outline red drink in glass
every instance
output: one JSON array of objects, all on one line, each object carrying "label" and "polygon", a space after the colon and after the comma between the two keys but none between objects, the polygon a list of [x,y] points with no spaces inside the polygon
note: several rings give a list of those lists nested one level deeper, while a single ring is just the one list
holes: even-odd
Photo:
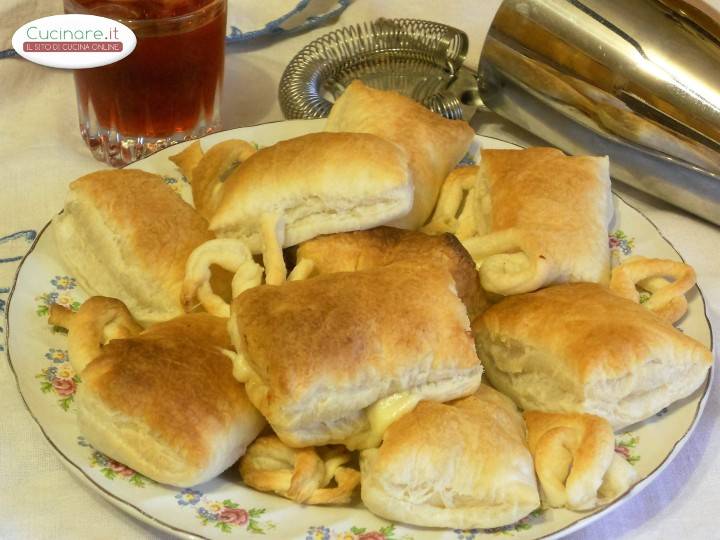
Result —
[{"label": "red drink in glass", "polygon": [[137,46],[129,56],[118,62],[105,66],[75,71],[75,77],[81,133],[96,158],[115,166],[121,166],[171,144],[206,134],[220,128],[220,93],[223,75],[227,0],[65,0],[65,12],[93,14],[118,20],[133,30],[137,38]]}]

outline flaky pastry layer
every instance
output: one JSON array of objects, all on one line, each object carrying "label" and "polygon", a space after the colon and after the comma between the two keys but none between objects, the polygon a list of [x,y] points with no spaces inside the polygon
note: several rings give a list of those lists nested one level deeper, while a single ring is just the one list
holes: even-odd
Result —
[{"label": "flaky pastry layer", "polygon": [[253,403],[262,411],[282,440],[291,447],[340,443],[362,448],[363,442],[350,443],[348,437],[367,431],[369,427],[366,409],[386,397],[400,393],[414,393],[417,398],[447,400],[472,393],[480,382],[482,368],[474,349],[465,307],[456,295],[453,278],[445,268],[431,264],[420,268],[413,264],[397,263],[388,266],[355,272],[340,272],[276,286],[261,286],[244,292],[233,302],[229,327],[235,350],[243,360],[248,393]]},{"label": "flaky pastry layer", "polygon": [[361,455],[361,480],[362,500],[370,511],[385,518],[422,526],[456,528],[483,528],[496,527],[515,522],[539,506],[539,498],[531,456],[525,443],[525,428],[522,418],[511,400],[482,384],[474,395],[449,403],[423,402],[412,412],[391,425],[380,448],[363,451]]},{"label": "flaky pastry layer", "polygon": [[647,418],[666,406],[690,394],[701,385],[712,362],[712,356],[709,350],[638,304],[617,295],[598,284],[577,283],[553,286],[536,292],[506,298],[486,311],[472,323],[477,348],[493,386],[510,396],[524,409],[551,412],[586,412],[606,418],[617,429]]}]

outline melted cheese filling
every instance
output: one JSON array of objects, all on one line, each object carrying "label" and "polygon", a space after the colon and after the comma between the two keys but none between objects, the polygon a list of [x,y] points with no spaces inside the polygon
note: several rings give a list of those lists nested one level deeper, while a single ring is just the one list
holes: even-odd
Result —
[{"label": "melted cheese filling", "polygon": [[399,392],[379,400],[365,410],[370,426],[369,430],[351,436],[343,443],[351,450],[372,448],[380,445],[386,430],[396,420],[413,410],[422,397],[411,392]]},{"label": "melted cheese filling", "polygon": [[296,265],[290,273],[288,277],[288,281],[295,281],[304,280],[308,278],[313,272],[315,268],[315,264],[313,260],[309,259],[301,259]]},{"label": "melted cheese filling", "polygon": [[286,281],[287,272],[283,256],[282,248],[285,242],[285,223],[283,218],[273,213],[266,213],[261,216],[261,235],[263,248],[262,250],[263,262],[265,269],[266,283],[272,285],[279,285]]},{"label": "melted cheese filling", "polygon": [[[350,450],[373,448],[379,446],[388,427],[399,418],[412,411],[421,399],[421,396],[409,391],[392,394],[367,407],[365,411],[370,426],[368,430],[351,435],[342,443]],[[233,377],[241,383],[248,383],[255,375],[254,371],[247,361],[244,355],[223,349],[223,353],[233,361]]]},{"label": "melted cheese filling", "polygon": [[242,383],[247,383],[254,374],[254,372],[247,361],[244,355],[225,349],[221,350],[226,356],[232,360],[233,366],[233,377],[238,381]]}]

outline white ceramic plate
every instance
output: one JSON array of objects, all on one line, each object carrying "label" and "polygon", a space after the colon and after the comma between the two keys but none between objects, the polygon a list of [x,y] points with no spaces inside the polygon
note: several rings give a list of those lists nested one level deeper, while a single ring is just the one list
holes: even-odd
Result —
[{"label": "white ceramic plate", "polygon": [[[86,296],[63,267],[57,254],[50,223],[39,235],[20,267],[8,305],[7,352],[21,393],[28,408],[51,444],[74,474],[124,511],[161,529],[179,536],[213,538],[241,537],[262,534],[267,538],[321,540],[338,538],[359,540],[440,538],[458,540],[472,540],[502,533],[521,539],[560,536],[594,521],[639,492],[675,456],[694,428],[705,404],[711,375],[703,386],[692,395],[629,430],[617,434],[617,449],[636,467],[642,481],[611,505],[593,513],[577,513],[565,510],[544,509],[514,525],[493,531],[420,529],[389,523],[370,514],[360,505],[336,508],[304,507],[278,497],[257,492],[241,485],[237,471],[232,469],[219,478],[190,490],[182,490],[157,484],[94,451],[81,436],[76,425],[73,394],[80,381],[68,364],[66,336],[53,330],[46,322],[47,305],[54,302],[77,308]],[[615,263],[632,254],[680,260],[680,256],[648,219],[615,196],[616,215],[610,238]],[[210,135],[202,141],[206,149],[217,142],[231,138],[241,138],[263,145],[321,129],[324,121],[304,121],[300,120],[243,128]],[[163,175],[167,183],[188,199],[189,187],[176,168],[167,158],[182,149],[178,146],[158,153],[132,166]],[[696,289],[690,295],[690,309],[679,328],[710,347],[711,333],[701,293]],[[486,148],[514,148],[511,144],[495,139],[476,137],[476,143]]]}]

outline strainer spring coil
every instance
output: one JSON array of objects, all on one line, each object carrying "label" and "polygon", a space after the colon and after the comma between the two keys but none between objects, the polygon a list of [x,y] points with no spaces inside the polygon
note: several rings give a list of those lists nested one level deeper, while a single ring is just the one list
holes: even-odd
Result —
[{"label": "strainer spring coil", "polygon": [[468,38],[464,32],[436,22],[411,19],[379,19],[375,21],[342,28],[320,37],[303,48],[287,66],[280,82],[279,97],[282,110],[287,119],[327,117],[333,103],[324,97],[328,95],[338,96],[353,79],[359,78],[375,88],[396,90],[417,100],[439,113],[451,117],[458,115],[438,96],[453,80],[467,54]]}]

